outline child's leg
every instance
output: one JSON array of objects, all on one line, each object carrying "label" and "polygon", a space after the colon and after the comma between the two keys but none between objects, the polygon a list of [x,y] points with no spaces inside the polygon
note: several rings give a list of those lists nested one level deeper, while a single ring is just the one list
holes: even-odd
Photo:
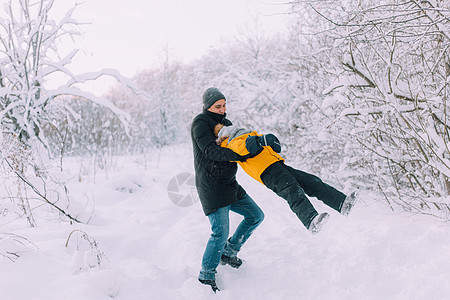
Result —
[{"label": "child's leg", "polygon": [[309,197],[315,197],[320,200],[324,202],[325,204],[339,212],[341,211],[342,204],[346,196],[346,195],[329,185],[325,183],[318,177],[314,175],[298,170],[284,164],[285,169],[289,171],[306,193]]},{"label": "child's leg", "polygon": [[261,176],[261,179],[266,186],[272,190],[279,196],[286,199],[291,209],[297,216],[307,229],[308,228],[313,218],[318,215],[318,214],[306,196],[304,191],[299,184],[287,169],[285,169],[282,163],[276,162],[266,169]]}]

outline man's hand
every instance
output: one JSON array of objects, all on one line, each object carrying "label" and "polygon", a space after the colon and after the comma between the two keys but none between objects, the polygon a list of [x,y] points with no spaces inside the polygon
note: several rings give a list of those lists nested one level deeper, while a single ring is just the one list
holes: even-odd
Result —
[{"label": "man's hand", "polygon": [[258,151],[254,153],[250,153],[246,155],[242,156],[239,157],[239,161],[241,162],[245,162],[246,160],[255,156],[259,154],[263,149],[261,146],[261,149]]}]

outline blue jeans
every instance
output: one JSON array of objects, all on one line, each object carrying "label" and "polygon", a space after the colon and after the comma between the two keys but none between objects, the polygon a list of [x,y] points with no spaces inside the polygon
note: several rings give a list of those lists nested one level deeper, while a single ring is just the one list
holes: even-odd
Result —
[{"label": "blue jeans", "polygon": [[[208,241],[202,260],[202,267],[200,272],[199,279],[206,280],[215,280],[216,269],[220,262],[221,256],[224,255],[231,257],[235,256],[249,237],[256,228],[264,219],[264,213],[254,201],[251,197],[246,194],[245,196],[229,206],[223,207],[208,215],[211,226],[212,234]],[[230,210],[245,217],[238,226],[232,237],[228,241],[229,229],[229,212]]]}]

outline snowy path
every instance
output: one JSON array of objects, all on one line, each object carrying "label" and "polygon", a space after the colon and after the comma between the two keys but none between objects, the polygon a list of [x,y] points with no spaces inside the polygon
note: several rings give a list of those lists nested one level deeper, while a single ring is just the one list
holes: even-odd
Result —
[{"label": "snowy path", "polygon": [[[172,203],[167,196],[167,184],[175,174],[193,171],[191,150],[188,145],[183,147],[163,149],[159,161],[154,158],[147,170],[130,158],[115,172],[110,171],[108,178],[97,175],[95,182],[87,175],[81,182],[73,181],[70,185],[73,197],[81,199],[90,198],[95,201],[95,211],[89,225],[74,225],[41,221],[38,228],[19,228],[13,232],[32,241],[40,250],[30,246],[22,247],[24,251],[18,261],[0,260],[1,267],[0,288],[3,299],[25,300],[88,299],[96,300],[109,299],[137,300],[150,299],[447,299],[450,292],[450,251],[449,226],[432,218],[392,213],[386,208],[373,202],[374,194],[360,193],[363,200],[346,219],[312,199],[313,203],[319,211],[327,210],[331,215],[330,221],[320,234],[312,237],[302,226],[285,202],[263,186],[239,171],[238,180],[265,212],[266,218],[239,254],[246,261],[238,271],[227,266],[218,266],[217,282],[222,291],[215,295],[205,286],[200,285],[196,279],[203,251],[209,235],[209,224],[198,203],[188,207],[179,207]],[[82,246],[79,252],[73,247],[65,247],[68,236],[75,229],[82,230],[98,242],[98,249],[104,253],[101,266],[91,268],[93,255]],[[233,229],[241,219],[232,213]],[[11,225],[2,225],[2,231],[6,233]],[[0,250],[4,251],[8,245],[0,242]],[[83,241],[73,239],[70,241],[81,245]]]}]

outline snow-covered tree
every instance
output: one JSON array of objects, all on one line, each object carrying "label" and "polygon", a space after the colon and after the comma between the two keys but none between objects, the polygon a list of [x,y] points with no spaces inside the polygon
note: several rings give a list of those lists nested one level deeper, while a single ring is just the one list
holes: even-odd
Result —
[{"label": "snow-covered tree", "polygon": [[[335,39],[334,52],[336,59],[334,67],[335,80],[324,93],[331,96],[327,100],[327,106],[335,111],[339,111],[338,118],[350,125],[351,131],[362,147],[360,159],[369,174],[374,177],[390,202],[394,202],[409,210],[427,212],[434,210],[449,210],[445,202],[429,204],[422,198],[449,195],[450,162],[449,107],[448,103],[450,64],[450,7],[448,1],[400,1],[386,0],[381,1],[310,1],[310,8],[328,23],[325,33]],[[414,195],[417,200],[411,200]]]},{"label": "snow-covered tree", "polygon": [[170,61],[168,53],[166,55],[162,63],[161,67],[151,72],[141,72],[136,80],[138,85],[151,96],[145,103],[145,110],[140,112],[143,118],[139,119],[140,123],[139,125],[140,129],[147,129],[147,138],[152,146],[160,148],[173,143],[183,133],[182,126],[184,104],[185,100],[180,92],[181,90],[180,81],[182,69],[178,63]]},{"label": "snow-covered tree", "polygon": [[[71,17],[77,3],[60,20],[56,20],[51,11],[56,0],[11,0],[3,6],[2,18],[0,18],[0,125],[0,149],[4,168],[13,172],[19,179],[16,185],[20,200],[18,204],[31,225],[36,225],[31,213],[32,207],[25,194],[28,188],[32,188],[39,198],[70,218],[76,220],[75,218],[55,204],[47,192],[50,178],[45,157],[54,152],[45,133],[59,131],[54,125],[53,131],[45,130],[52,126],[54,120],[60,117],[56,112],[60,112],[64,109],[49,109],[50,106],[59,105],[55,98],[63,96],[74,96],[85,99],[106,107],[120,119],[125,127],[129,116],[104,98],[98,97],[81,89],[78,84],[104,76],[112,76],[127,86],[132,87],[132,83],[121,77],[117,71],[108,69],[79,75],[73,73],[67,68],[78,51],[74,44],[72,52],[64,53],[58,48],[63,42],[66,47],[72,43],[75,36],[80,34],[79,23]],[[49,79],[59,77],[64,83],[55,89],[46,87]],[[34,171],[34,175],[41,179],[40,188],[27,179],[30,174],[30,166]],[[79,120],[82,116],[71,110],[67,110],[73,121]],[[15,192],[10,192],[5,197],[16,199]],[[46,147],[46,152],[40,151]],[[58,195],[59,201],[63,202]]]}]

